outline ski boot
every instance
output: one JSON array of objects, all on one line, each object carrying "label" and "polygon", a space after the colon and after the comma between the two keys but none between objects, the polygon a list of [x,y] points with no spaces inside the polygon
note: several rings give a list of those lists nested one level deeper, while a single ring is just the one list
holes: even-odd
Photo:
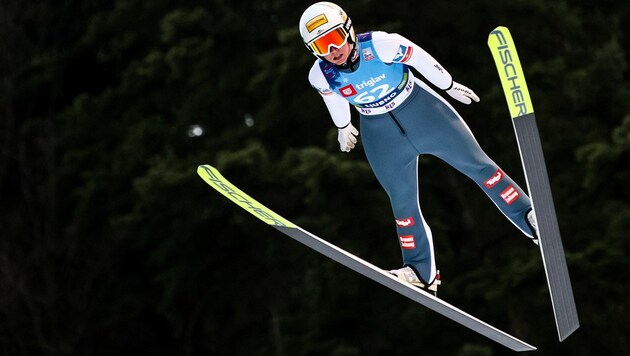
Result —
[{"label": "ski boot", "polygon": [[436,296],[437,296],[437,289],[439,285],[441,285],[439,270],[437,272],[434,280],[430,285],[422,280],[411,267],[407,266],[402,268],[394,270],[390,270],[389,273],[396,276],[400,280],[404,281],[422,289]]},{"label": "ski boot", "polygon": [[536,245],[539,245],[538,237],[539,235],[538,231],[536,218],[534,213],[532,209],[530,209],[526,214],[526,218],[527,223],[532,231],[533,231],[534,235],[531,239]]}]

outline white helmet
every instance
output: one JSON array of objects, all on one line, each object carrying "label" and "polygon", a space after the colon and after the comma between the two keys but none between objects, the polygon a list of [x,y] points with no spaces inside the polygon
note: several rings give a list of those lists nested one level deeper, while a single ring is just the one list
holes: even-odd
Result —
[{"label": "white helmet", "polygon": [[338,5],[328,2],[318,2],[306,9],[300,18],[299,29],[305,45],[317,58],[322,58],[330,53],[330,46],[338,48],[342,46],[349,40],[353,43],[356,43],[356,36],[350,19],[343,10]]}]

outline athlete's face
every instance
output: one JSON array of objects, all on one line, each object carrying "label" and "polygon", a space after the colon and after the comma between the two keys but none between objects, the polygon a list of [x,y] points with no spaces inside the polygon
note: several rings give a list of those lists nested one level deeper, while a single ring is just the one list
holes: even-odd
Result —
[{"label": "athlete's face", "polygon": [[331,47],[331,52],[327,55],[324,58],[328,61],[334,64],[339,65],[346,63],[351,51],[351,46],[349,42],[347,42],[339,48]]}]

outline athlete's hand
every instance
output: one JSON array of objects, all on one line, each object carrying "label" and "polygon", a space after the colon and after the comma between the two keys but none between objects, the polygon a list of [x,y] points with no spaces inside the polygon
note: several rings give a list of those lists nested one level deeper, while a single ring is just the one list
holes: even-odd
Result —
[{"label": "athlete's hand", "polygon": [[469,104],[473,101],[478,102],[480,101],[479,97],[469,88],[454,81],[451,88],[446,91],[450,96],[459,101],[465,104]]},{"label": "athlete's hand", "polygon": [[343,128],[339,128],[338,133],[338,139],[340,146],[341,151],[348,152],[355,147],[357,140],[356,136],[359,134],[358,130],[350,123]]}]

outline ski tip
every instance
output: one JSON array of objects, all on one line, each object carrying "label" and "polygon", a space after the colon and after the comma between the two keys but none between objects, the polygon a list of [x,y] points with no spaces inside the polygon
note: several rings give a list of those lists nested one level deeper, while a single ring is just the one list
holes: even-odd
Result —
[{"label": "ski tip", "polygon": [[215,170],[216,172],[216,168],[208,164],[202,164],[197,167],[197,172],[211,170]]},{"label": "ski tip", "polygon": [[505,32],[509,33],[509,29],[505,26],[501,25],[497,26],[492,32],[499,31],[504,32],[505,34]]},{"label": "ski tip", "polygon": [[488,38],[488,44],[496,65],[510,112],[512,119],[534,113],[533,107],[532,103],[519,57],[512,37],[508,28],[503,26],[497,26],[490,34]]},{"label": "ski tip", "polygon": [[197,171],[198,175],[209,185],[230,200],[245,210],[269,225],[296,228],[296,225],[285,219],[270,209],[266,207],[245,193],[229,181],[215,168],[207,164],[205,165],[199,165]]}]

